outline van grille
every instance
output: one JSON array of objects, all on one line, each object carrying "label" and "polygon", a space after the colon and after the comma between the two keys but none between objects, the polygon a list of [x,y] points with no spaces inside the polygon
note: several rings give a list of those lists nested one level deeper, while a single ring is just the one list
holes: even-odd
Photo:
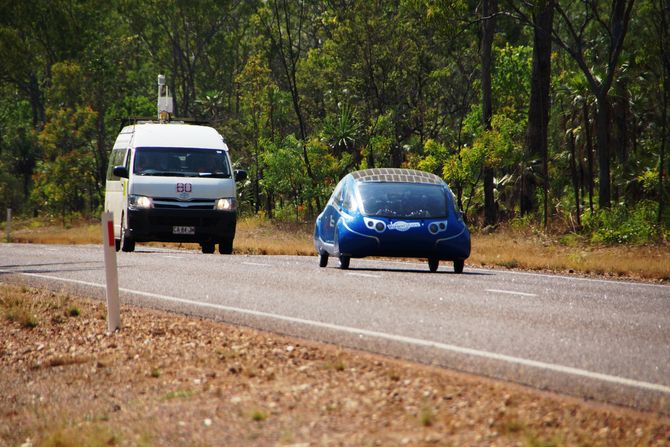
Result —
[{"label": "van grille", "polygon": [[214,209],[215,200],[211,199],[191,199],[187,201],[182,201],[170,198],[154,198],[153,203],[155,209],[182,209],[205,210],[210,210]]}]

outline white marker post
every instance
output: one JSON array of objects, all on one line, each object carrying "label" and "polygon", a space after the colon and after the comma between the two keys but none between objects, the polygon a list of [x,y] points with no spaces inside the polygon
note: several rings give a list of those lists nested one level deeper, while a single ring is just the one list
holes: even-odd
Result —
[{"label": "white marker post", "polygon": [[113,224],[113,216],[111,212],[103,212],[101,218],[103,238],[103,244],[106,279],[106,293],[108,313],[108,332],[111,333],[120,328],[120,311],[117,264]]}]

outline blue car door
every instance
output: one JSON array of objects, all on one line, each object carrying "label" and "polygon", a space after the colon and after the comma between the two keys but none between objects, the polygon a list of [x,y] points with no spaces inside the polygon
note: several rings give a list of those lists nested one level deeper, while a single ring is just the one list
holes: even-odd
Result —
[{"label": "blue car door", "polygon": [[321,218],[321,237],[323,241],[329,244],[333,244],[335,239],[336,225],[339,218],[344,186],[344,180],[338,184],[325,209]]}]

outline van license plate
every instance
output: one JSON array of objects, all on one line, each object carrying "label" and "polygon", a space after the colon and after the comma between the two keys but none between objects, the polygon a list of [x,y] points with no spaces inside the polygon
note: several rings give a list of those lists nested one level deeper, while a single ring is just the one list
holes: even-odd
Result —
[{"label": "van license plate", "polygon": [[195,233],[195,227],[191,226],[173,226],[173,234],[184,235],[194,235]]}]

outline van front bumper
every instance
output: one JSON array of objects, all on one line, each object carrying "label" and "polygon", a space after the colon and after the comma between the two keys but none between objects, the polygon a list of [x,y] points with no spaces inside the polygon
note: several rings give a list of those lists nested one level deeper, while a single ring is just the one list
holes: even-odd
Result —
[{"label": "van front bumper", "polygon": [[[128,234],[131,239],[138,242],[147,242],[152,241],[171,242],[217,243],[221,241],[233,240],[235,235],[237,211],[177,209],[142,209],[142,210],[128,210]],[[178,228],[182,230],[186,227],[192,228],[194,234],[185,234],[175,233]]]}]

